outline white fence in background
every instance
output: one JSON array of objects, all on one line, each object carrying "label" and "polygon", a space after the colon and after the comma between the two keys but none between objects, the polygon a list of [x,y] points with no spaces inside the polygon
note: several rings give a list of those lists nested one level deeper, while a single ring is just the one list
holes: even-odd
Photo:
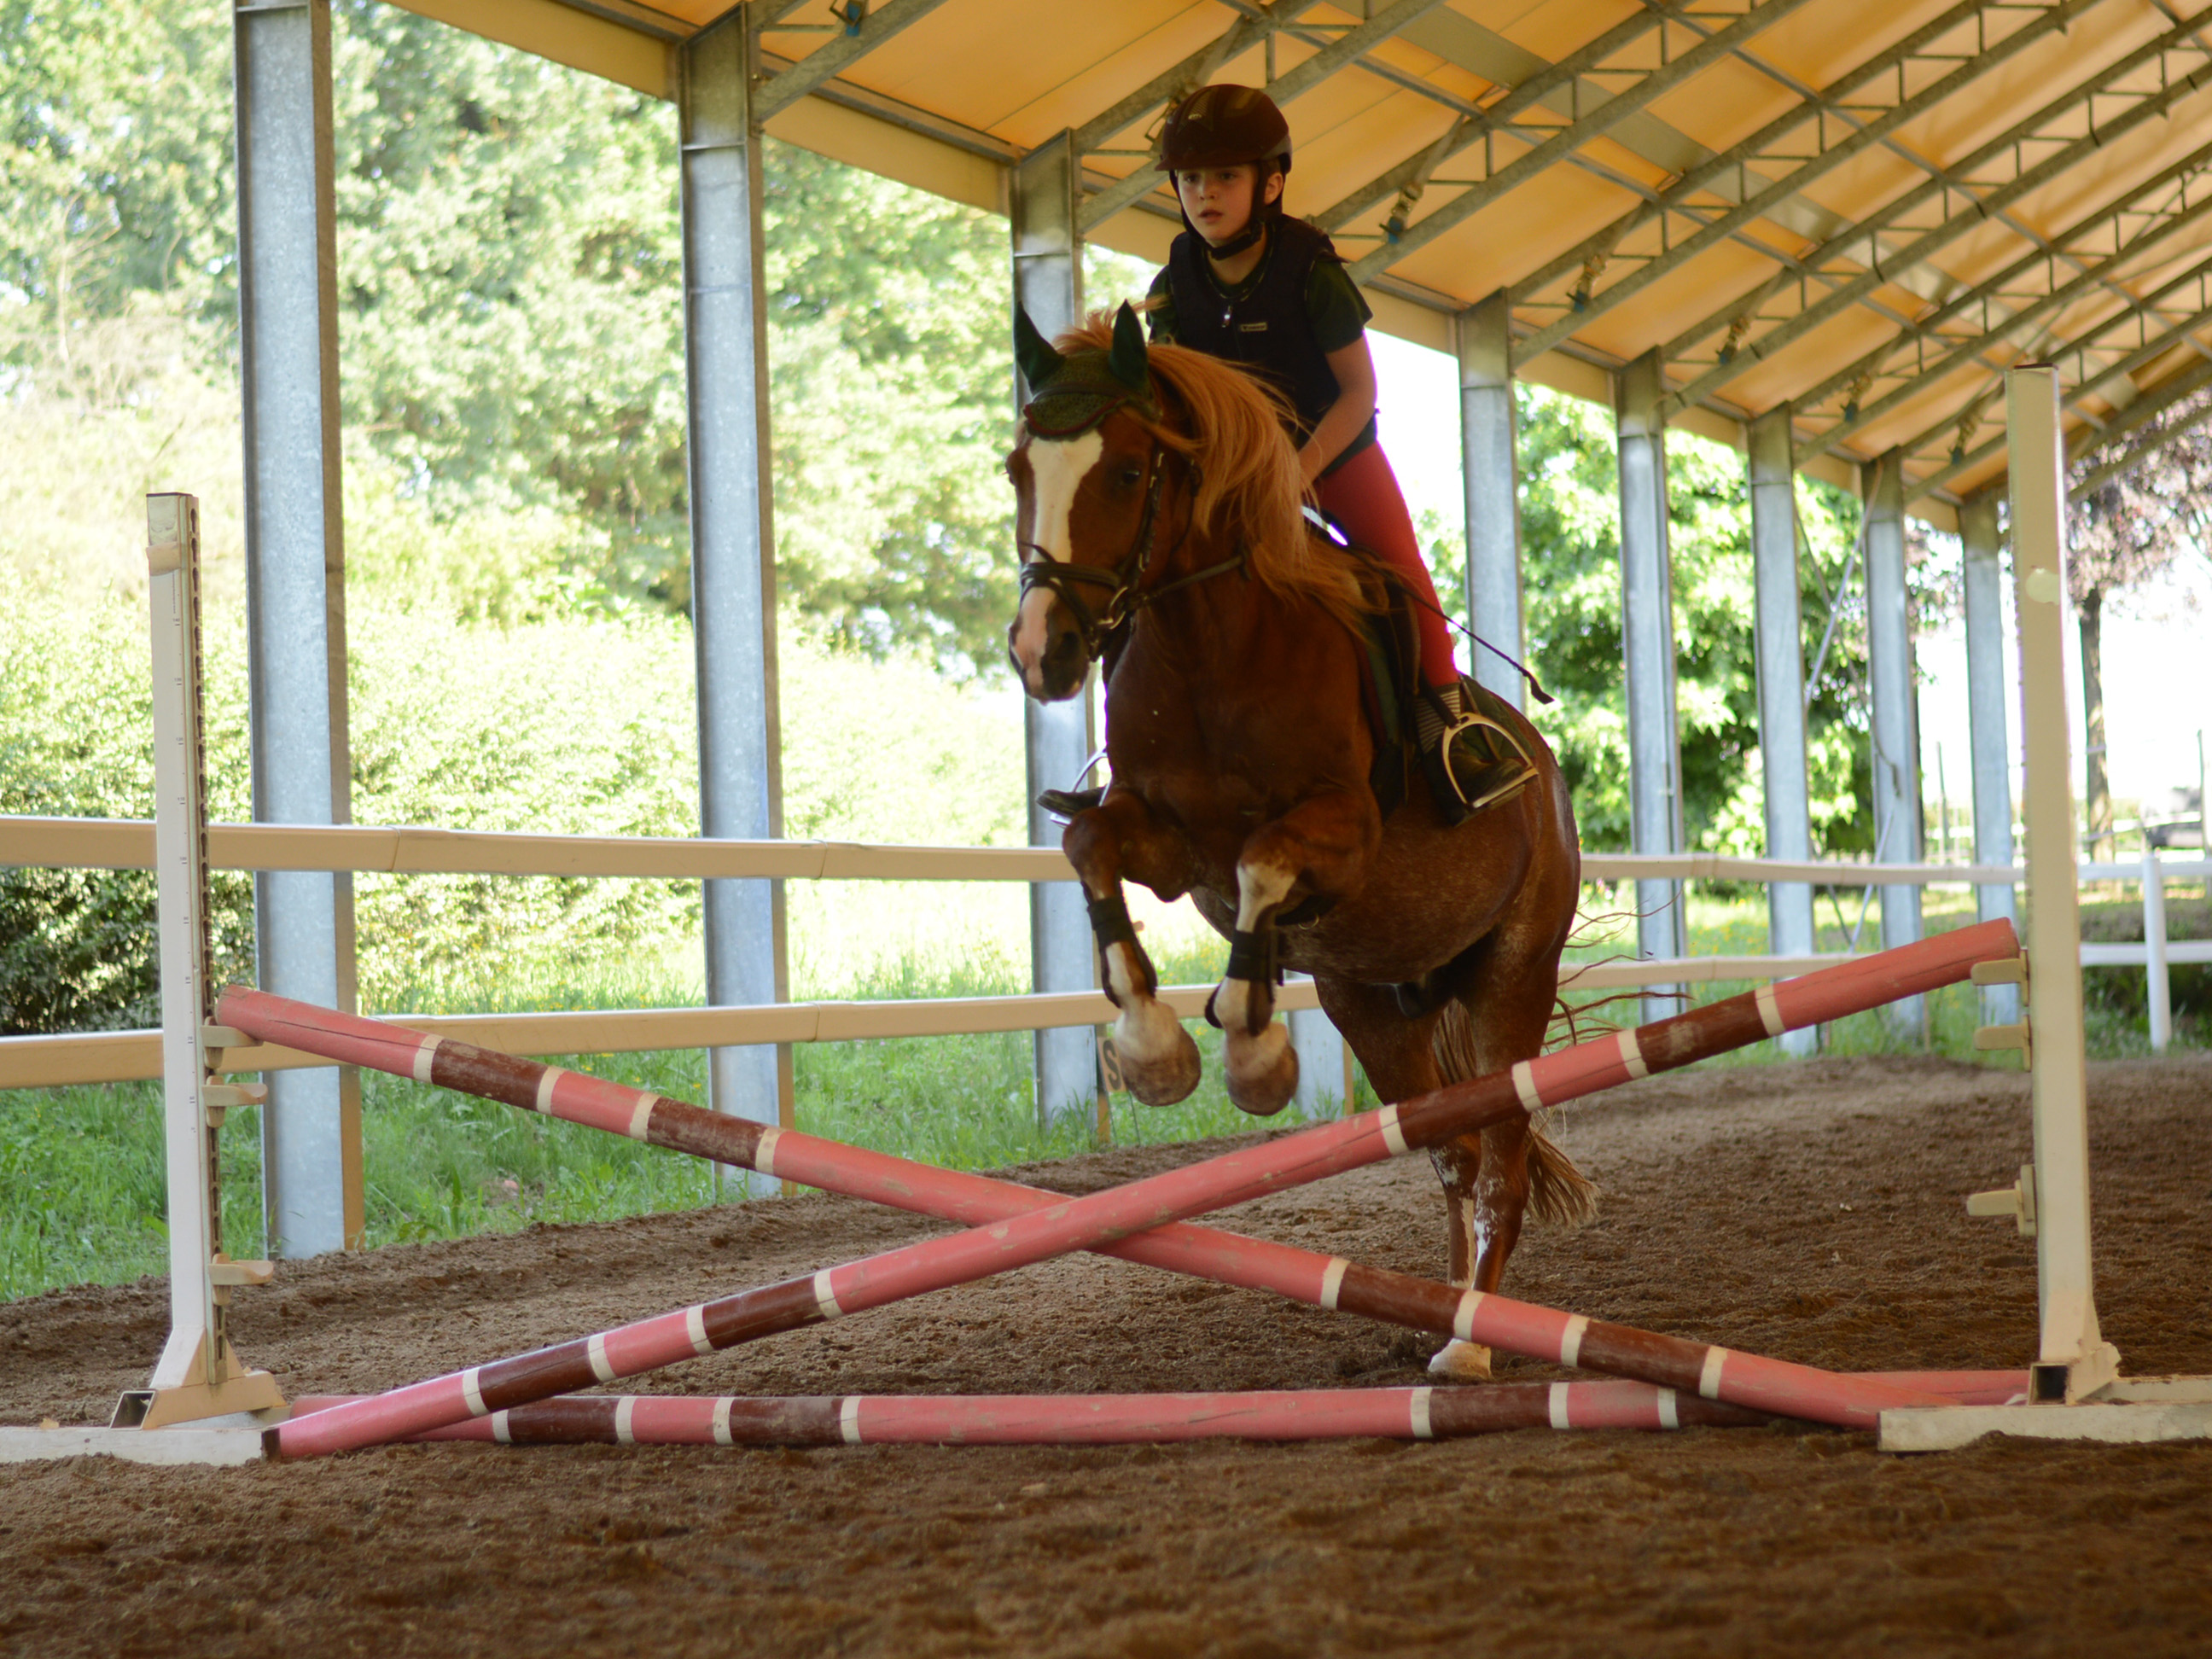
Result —
[{"label": "white fence in background", "polygon": [[[360,826],[210,825],[208,860],[213,868],[668,879],[743,878],[1057,882],[1073,879],[1073,869],[1057,849],[883,846],[859,843],[548,836]],[[975,998],[492,1015],[388,1016],[416,1029],[524,1054],[594,1053],[1016,1031],[1109,1024],[1115,1011],[1096,992]],[[1584,855],[1584,880],[1781,881],[1855,888],[1896,884],[2014,885],[2023,872],[2007,866],[1796,862],[1694,854],[1671,855]],[[2081,864],[2081,881],[2140,883],[2144,896],[2145,943],[2083,945],[2083,965],[2143,967],[2149,975],[2151,1044],[2162,1051],[2172,1035],[2167,965],[2212,962],[2212,940],[2168,942],[2165,921],[2165,882],[2212,876],[2212,859],[2164,860],[2153,850],[2137,864]],[[0,1089],[125,1081],[160,1076],[159,1033],[150,1030],[0,1038]],[[0,865],[69,869],[151,869],[155,833],[150,822],[0,816]],[[1784,977],[1848,958],[1849,952],[1796,957],[1723,956],[1581,965],[1563,978],[1563,987],[1594,991]],[[247,1072],[329,1063],[289,1049],[257,1047],[228,1051],[226,1070]],[[1161,994],[1185,1018],[1198,1015],[1212,986],[1165,987]],[[1311,981],[1293,981],[1278,992],[1285,1012],[1317,1006]]]}]

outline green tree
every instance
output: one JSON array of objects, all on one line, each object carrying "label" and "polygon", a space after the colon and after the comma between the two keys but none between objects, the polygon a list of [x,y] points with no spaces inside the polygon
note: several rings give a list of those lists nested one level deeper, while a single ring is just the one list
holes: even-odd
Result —
[{"label": "green tree", "polygon": [[[1523,384],[1519,392],[1521,507],[1528,665],[1559,702],[1536,714],[1567,775],[1586,848],[1624,851],[1629,844],[1629,772],[1620,595],[1617,464],[1613,423],[1601,408]],[[1668,468],[1679,718],[1686,831],[1692,847],[1753,853],[1763,844],[1747,492],[1741,457],[1691,437],[1669,443]],[[1804,648],[1808,665],[1819,653],[1832,609],[1838,621],[1810,698],[1811,791],[1816,835],[1828,853],[1857,850],[1863,840],[1871,786],[1865,759],[1863,623],[1849,601],[1826,602],[1856,527],[1856,507],[1829,489],[1800,481],[1800,515],[1805,527]],[[1458,585],[1450,568],[1441,574],[1447,592]]]},{"label": "green tree", "polygon": [[962,664],[996,672],[1013,602],[1012,499],[999,464],[1012,434],[1006,225],[993,216],[933,198],[789,147],[770,143],[767,200],[780,574],[810,617],[837,638],[874,652],[915,642]]},{"label": "green tree", "polygon": [[437,511],[556,506],[572,520],[572,558],[618,592],[647,592],[680,604],[684,501],[680,255],[675,208],[675,143],[671,110],[635,93],[365,0],[341,0],[334,48],[343,414]]},{"label": "green tree", "polygon": [[[370,0],[339,0],[333,15],[343,419],[397,470],[402,493],[447,520],[524,508],[559,517],[569,598],[689,605],[681,262],[674,112],[667,105]],[[778,521],[785,599],[803,624],[877,652],[918,644],[963,672],[994,665],[1011,593],[1010,503],[996,467],[1009,432],[1004,222],[769,141],[766,204]],[[68,374],[88,331],[150,306],[191,320],[200,372],[223,386],[235,376],[234,222],[228,12],[202,0],[160,8],[139,0],[0,0],[0,106],[10,140],[0,157],[0,295],[16,302],[0,348],[6,391]]]},{"label": "green tree", "polygon": [[2091,858],[2108,861],[2113,855],[2113,807],[2110,787],[2102,674],[2101,625],[2108,597],[2124,611],[2130,592],[2152,585],[2181,567],[2207,560],[2207,530],[2212,530],[2212,441],[2201,425],[2208,402],[2200,395],[2180,403],[2150,429],[2082,457],[2071,469],[2075,478],[2084,477],[2148,436],[2164,436],[2167,441],[2073,502],[2069,515],[2066,571],[2077,620],[2084,714],[2085,818]]},{"label": "green tree", "polygon": [[66,375],[76,363],[76,342],[88,326],[150,305],[190,317],[221,337],[235,330],[228,10],[204,0],[160,5],[149,0],[0,1],[0,357],[11,392],[38,374]]}]

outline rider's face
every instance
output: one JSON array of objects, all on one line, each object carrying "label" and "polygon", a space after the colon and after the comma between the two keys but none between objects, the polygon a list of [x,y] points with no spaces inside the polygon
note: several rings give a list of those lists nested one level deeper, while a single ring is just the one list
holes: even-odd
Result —
[{"label": "rider's face", "polygon": [[1273,203],[1280,195],[1284,176],[1273,167],[1267,169],[1264,189],[1258,186],[1261,167],[1253,162],[1177,171],[1173,178],[1185,215],[1209,246],[1218,246],[1241,234],[1253,216],[1255,191],[1261,204]]}]

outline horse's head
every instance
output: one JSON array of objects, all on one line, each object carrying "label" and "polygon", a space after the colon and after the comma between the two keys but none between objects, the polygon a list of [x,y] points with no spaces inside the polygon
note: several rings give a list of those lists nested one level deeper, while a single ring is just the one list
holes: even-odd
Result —
[{"label": "horse's head", "polygon": [[1018,496],[1017,542],[1022,562],[1020,606],[1008,633],[1010,659],[1029,696],[1045,702],[1076,696],[1106,636],[1119,624],[1157,537],[1165,458],[1148,424],[1158,419],[1141,326],[1126,304],[1116,317],[1111,350],[1056,351],[1018,307],[1015,322],[1017,359],[1030,391],[1019,438],[1006,463]]}]

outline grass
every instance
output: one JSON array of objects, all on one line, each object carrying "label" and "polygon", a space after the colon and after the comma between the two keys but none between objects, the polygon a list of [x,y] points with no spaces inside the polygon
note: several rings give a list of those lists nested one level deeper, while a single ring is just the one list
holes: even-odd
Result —
[{"label": "grass", "polygon": [[[374,1073],[363,1079],[368,1241],[373,1246],[696,1207],[716,1197],[710,1170],[648,1146]],[[166,1270],[160,1088],[156,1084],[0,1092],[0,1297],[13,1299],[68,1284],[120,1282]],[[985,1169],[1073,1154],[1094,1144],[1088,1118],[1040,1127],[1030,1103],[1030,1036],[1016,1034],[801,1045],[794,1054],[798,1121],[811,1133],[956,1169]],[[794,964],[793,995],[872,1000],[1007,994],[1024,988],[1025,973],[1010,938],[1022,917],[1019,905],[969,918],[967,932],[912,926],[892,952],[859,931],[818,929],[828,948]],[[662,955],[576,962],[506,981],[442,979],[384,988],[383,1005],[422,1012],[677,1006],[700,1000],[696,950],[682,945]],[[1834,1054],[1936,1054],[2007,1067],[2015,1060],[1973,1053],[1977,995],[1962,986],[1929,997],[1927,1030],[1899,1030],[1882,1010],[1823,1027],[1822,1052]],[[1116,1144],[1152,1144],[1243,1132],[1255,1122],[1228,1103],[1219,1081],[1219,1033],[1199,1025],[1206,1078],[1191,1098],[1173,1109],[1142,1109],[1117,1096],[1111,1133]],[[258,1115],[234,1110],[223,1133],[225,1243],[240,1258],[263,1253]],[[705,1055],[681,1051],[561,1057],[561,1062],[679,1099],[705,1102]],[[1184,913],[1151,911],[1146,936],[1164,982],[1203,982],[1218,975],[1226,946]],[[1696,954],[1757,954],[1765,945],[1765,899],[1692,896],[1690,933]],[[2148,1052],[2137,981],[2134,1012],[2102,973],[2092,976],[2088,1035],[2093,1055],[2118,1058]],[[1587,927],[1570,956],[1586,961],[1633,950],[1625,922]],[[1938,894],[1927,908],[1930,933],[1972,921],[1971,900]],[[1763,1042],[1711,1064],[1760,1064],[1780,1058],[1775,1044]],[[2179,1044],[2204,1046],[2204,1021],[2185,1015],[2176,1022]],[[929,921],[949,920],[948,888],[917,899]],[[1845,949],[1847,932],[1824,915],[1820,949]],[[1720,984],[1694,988],[1692,1001],[1704,1005],[1747,988]],[[1597,1011],[1613,1024],[1635,1017],[1630,1001]],[[1879,916],[1869,916],[1861,946],[1879,948]]]}]

